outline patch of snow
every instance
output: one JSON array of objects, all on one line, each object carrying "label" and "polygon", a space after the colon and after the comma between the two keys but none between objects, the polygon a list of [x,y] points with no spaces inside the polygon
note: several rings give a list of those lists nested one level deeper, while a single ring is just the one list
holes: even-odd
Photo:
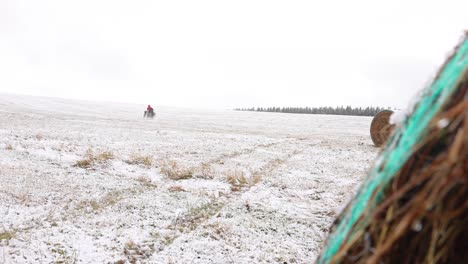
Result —
[{"label": "patch of snow", "polygon": [[448,119],[442,119],[437,122],[437,126],[441,129],[442,129],[448,126],[450,122]]}]

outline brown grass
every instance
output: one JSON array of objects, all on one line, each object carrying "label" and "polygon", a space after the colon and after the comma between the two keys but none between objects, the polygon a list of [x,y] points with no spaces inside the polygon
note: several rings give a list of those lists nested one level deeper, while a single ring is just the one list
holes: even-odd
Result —
[{"label": "brown grass", "polygon": [[106,208],[107,207],[115,205],[118,202],[123,198],[122,193],[119,191],[112,191],[108,193],[107,193],[102,197],[99,199],[94,199],[81,201],[77,206],[77,209],[84,209],[91,208],[93,212],[98,212]]},{"label": "brown grass", "polygon": [[203,204],[199,206],[190,208],[186,213],[174,221],[169,227],[170,229],[177,230],[180,232],[192,231],[196,229],[199,225],[199,224],[208,219],[217,213],[218,213],[224,204],[214,201],[209,203]]},{"label": "brown grass", "polygon": [[153,183],[151,179],[147,176],[139,176],[137,179],[137,181],[141,183],[143,185],[147,187],[150,187],[155,188],[158,186],[154,183]]},{"label": "brown grass", "polygon": [[148,167],[152,166],[153,162],[153,157],[151,156],[135,155],[133,155],[127,160],[124,161],[128,164],[135,165],[143,165]]},{"label": "brown grass", "polygon": [[84,168],[85,169],[92,167],[94,164],[94,162],[92,160],[88,159],[81,159],[83,160],[78,160],[75,164],[76,167]]},{"label": "brown grass", "polygon": [[256,174],[252,175],[248,178],[243,171],[239,171],[237,170],[235,171],[231,171],[226,174],[226,180],[231,186],[231,191],[235,192],[239,191],[243,188],[250,187],[258,183],[262,178],[261,174]]},{"label": "brown grass", "polygon": [[226,179],[227,181],[231,186],[231,190],[234,191],[239,191],[244,187],[248,185],[248,180],[243,171],[231,171],[226,175]]},{"label": "brown grass", "polygon": [[186,190],[182,187],[178,185],[173,185],[175,186],[171,186],[167,189],[171,192],[186,192]]},{"label": "brown grass", "polygon": [[95,156],[95,160],[102,162],[114,159],[115,157],[113,153],[109,151],[105,151],[100,153]]},{"label": "brown grass", "polygon": [[256,184],[262,180],[262,175],[258,174],[253,174],[250,180],[251,187],[252,186]]},{"label": "brown grass", "polygon": [[150,246],[146,245],[142,246],[137,244],[132,241],[129,241],[125,243],[123,252],[127,259],[129,263],[133,264],[140,263],[146,263],[146,261],[141,261],[147,259],[154,253],[155,249],[154,250],[154,245],[150,245]]},{"label": "brown grass", "polygon": [[225,238],[227,234],[231,233],[232,227],[226,224],[217,221],[213,223],[207,225],[207,228],[211,229],[212,232],[209,233],[209,236],[213,239],[217,240],[221,240]]},{"label": "brown grass", "polygon": [[14,238],[16,235],[16,231],[12,230],[14,231],[6,231],[0,232],[0,244],[5,242],[8,246],[10,240]]},{"label": "brown grass", "polygon": [[180,180],[193,178],[194,170],[191,166],[190,168],[181,166],[175,161],[168,161],[170,162],[165,162],[161,164],[160,168],[161,172],[162,173],[170,179],[173,180]]},{"label": "brown grass", "polygon": [[213,179],[215,175],[215,172],[211,165],[210,165],[206,163],[202,163],[199,168],[199,177],[203,179]]},{"label": "brown grass", "polygon": [[92,167],[97,164],[104,164],[108,161],[114,159],[115,157],[113,153],[109,151],[106,151],[100,152],[96,154],[92,149],[88,149],[85,155],[85,158],[77,161],[74,166],[87,169]]},{"label": "brown grass", "polygon": [[7,144],[5,148],[7,150],[13,150],[13,146],[11,144]]}]

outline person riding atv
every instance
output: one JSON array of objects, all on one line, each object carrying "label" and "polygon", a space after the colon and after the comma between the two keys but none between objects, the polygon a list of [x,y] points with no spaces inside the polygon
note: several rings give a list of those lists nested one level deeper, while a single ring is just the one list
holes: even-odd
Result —
[{"label": "person riding atv", "polygon": [[155,116],[154,109],[150,106],[152,105],[148,105],[147,108],[147,109],[144,113],[144,117],[153,118]]}]

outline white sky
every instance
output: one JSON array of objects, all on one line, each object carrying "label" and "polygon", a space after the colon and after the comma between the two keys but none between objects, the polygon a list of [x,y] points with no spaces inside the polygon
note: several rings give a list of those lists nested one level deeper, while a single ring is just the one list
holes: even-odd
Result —
[{"label": "white sky", "polygon": [[0,0],[0,92],[29,94],[84,99],[149,103],[159,105],[218,108],[257,106],[308,106],[339,105],[404,107],[407,102],[430,78],[459,39],[464,29],[468,29],[468,1],[397,0],[383,1],[374,0],[282,1],[268,0],[204,1],[84,0],[76,1],[54,0]]}]

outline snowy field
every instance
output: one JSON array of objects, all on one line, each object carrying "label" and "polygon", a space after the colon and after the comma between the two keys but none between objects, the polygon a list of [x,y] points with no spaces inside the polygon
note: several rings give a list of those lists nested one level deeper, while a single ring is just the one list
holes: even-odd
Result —
[{"label": "snowy field", "polygon": [[372,144],[369,133],[371,117],[301,115],[155,107],[157,115],[153,120],[142,118],[145,105],[91,102],[0,94],[0,263],[313,263],[320,251],[329,228],[337,214],[361,182],[378,151]]}]

